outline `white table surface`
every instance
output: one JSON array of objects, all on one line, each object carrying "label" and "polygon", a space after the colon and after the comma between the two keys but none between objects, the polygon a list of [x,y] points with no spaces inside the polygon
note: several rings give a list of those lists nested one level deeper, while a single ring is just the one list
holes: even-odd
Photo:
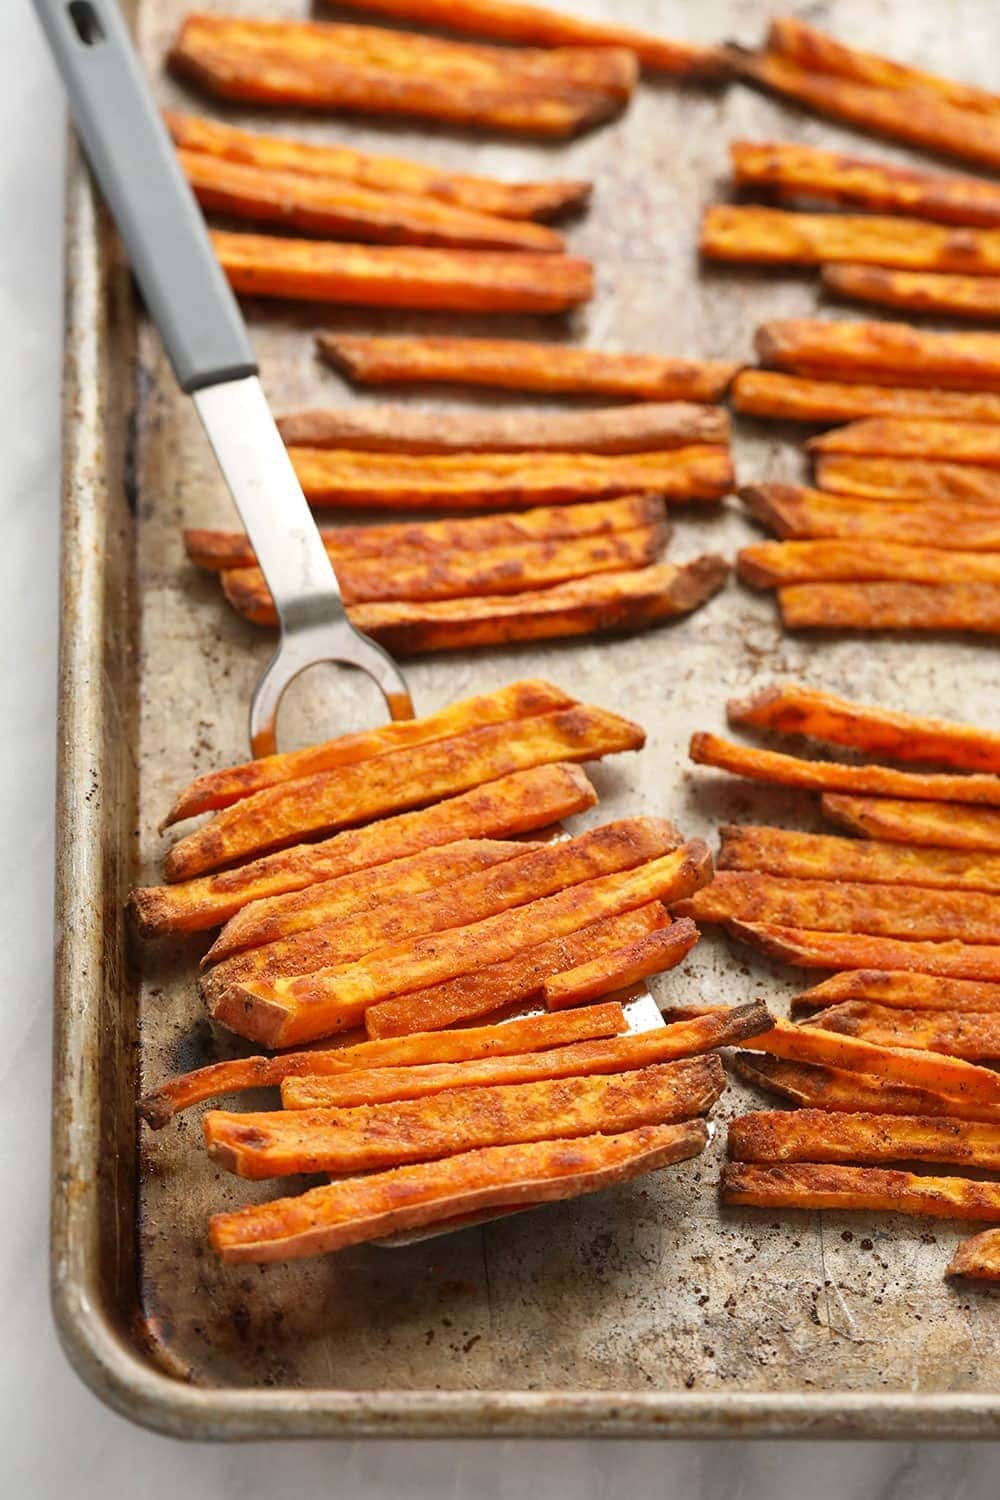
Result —
[{"label": "white table surface", "polygon": [[102,1407],[69,1369],[55,1339],[46,1295],[52,859],[58,492],[58,383],[60,366],[63,110],[56,78],[41,45],[28,0],[3,0],[0,33],[5,76],[0,108],[0,428],[2,531],[0,591],[4,618],[0,689],[9,734],[0,749],[0,803],[5,811],[6,878],[0,882],[6,1026],[0,1058],[0,1183],[7,1208],[0,1221],[0,1495],[27,1500],[59,1494],[69,1500],[100,1500],[134,1492],[148,1500],[218,1500],[331,1493],[346,1497],[465,1497],[499,1500],[531,1493],[533,1500],[663,1495],[705,1500],[992,1500],[1000,1491],[1000,1445],[775,1443],[306,1443],[237,1446],[185,1445],[141,1431]]}]

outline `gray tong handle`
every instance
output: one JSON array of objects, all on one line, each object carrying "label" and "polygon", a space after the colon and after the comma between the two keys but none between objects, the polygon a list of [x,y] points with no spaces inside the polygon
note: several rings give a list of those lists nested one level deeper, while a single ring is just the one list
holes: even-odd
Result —
[{"label": "gray tong handle", "polygon": [[199,209],[179,165],[168,133],[155,107],[116,0],[32,0],[70,97],[74,121],[92,168],[111,209],[150,314],[159,331],[180,387],[186,392],[256,373],[257,365],[239,308],[216,258]]}]

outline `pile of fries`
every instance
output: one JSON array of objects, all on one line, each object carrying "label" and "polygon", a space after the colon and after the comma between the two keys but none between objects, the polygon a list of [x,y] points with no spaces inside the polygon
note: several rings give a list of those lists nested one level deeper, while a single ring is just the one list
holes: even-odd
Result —
[{"label": "pile of fries", "polygon": [[[868,764],[803,760],[698,734],[690,747],[695,762],[777,785],[818,789],[826,817],[862,837],[846,838],[755,826],[723,827],[717,879],[675,909],[703,923],[722,923],[730,933],[784,963],[837,972],[793,999],[792,1011],[809,1013],[802,1025],[781,1021],[749,1041],[736,1063],[742,1077],[805,1108],[747,1115],[732,1124],[721,1196],[729,1204],[901,1212],[1000,1223],[1000,1181],[926,1176],[889,1167],[898,1162],[938,1163],[996,1174],[1000,1165],[1000,1075],[992,1066],[1000,1049],[1000,733],[860,705],[789,683],[729,704],[730,722],[847,748],[861,755],[948,768],[931,772]],[[963,1244],[948,1273],[1000,1277],[1000,1231]]]},{"label": "pile of fries", "polygon": [[[430,715],[202,776],[179,796],[165,824],[209,812],[209,820],[174,844],[164,861],[168,885],[133,892],[131,914],[145,937],[221,928],[205,958],[201,990],[213,1019],[253,1042],[280,1049],[337,1036],[341,1046],[232,1060],[173,1079],[144,1096],[140,1112],[156,1127],[196,1102],[263,1085],[281,1085],[283,1110],[250,1115],[210,1110],[203,1125],[211,1158],[242,1176],[257,1178],[315,1171],[345,1176],[304,1196],[215,1217],[211,1240],[225,1260],[264,1260],[311,1254],[402,1231],[590,1191],[700,1152],[708,1136],[701,1120],[725,1086],[720,1063],[701,1054],[764,1029],[771,1021],[762,1004],[631,1035],[620,1002],[602,1000],[680,962],[698,939],[696,926],[667,912],[713,877],[708,849],[658,818],[626,818],[561,841],[523,839],[595,804],[596,792],[577,763],[642,746],[643,732],[627,720],[575,701],[548,683],[527,680]],[[494,1020],[541,1002],[544,1015]]]}]

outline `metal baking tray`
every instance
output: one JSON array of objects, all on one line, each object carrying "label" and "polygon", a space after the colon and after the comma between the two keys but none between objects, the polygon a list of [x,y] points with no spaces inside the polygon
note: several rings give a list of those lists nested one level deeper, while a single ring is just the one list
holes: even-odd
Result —
[{"label": "metal baking tray", "polygon": [[[1000,1431],[1000,1357],[996,1295],[946,1285],[941,1273],[964,1227],[903,1219],[718,1209],[715,1192],[723,1131],[702,1159],[605,1193],[387,1252],[371,1245],[315,1261],[236,1270],[219,1266],[205,1244],[206,1213],[273,1189],[235,1181],[205,1159],[194,1114],[155,1135],[136,1129],[137,1086],[225,1054],[233,1044],[206,1023],[192,982],[199,943],[136,946],[123,927],[122,898],[135,879],[155,879],[163,847],[154,827],[174,791],[200,770],[245,756],[248,692],[270,643],[226,611],[215,586],[184,563],[180,525],[229,524],[231,511],[191,408],[178,396],[155,339],[136,314],[126,270],[78,159],[69,181],[55,1019],[52,1268],[55,1315],[70,1358],[95,1391],[131,1418],[174,1435],[220,1438],[387,1435],[981,1437]],[[697,269],[695,245],[700,208],[723,191],[729,137],[785,137],[908,158],[739,87],[720,93],[646,81],[623,120],[558,150],[371,122],[297,121],[301,130],[489,172],[595,176],[595,204],[571,240],[598,265],[593,307],[568,321],[447,320],[452,330],[562,336],[615,347],[750,357],[753,326],[765,316],[811,312],[819,297],[812,277]],[[734,784],[685,764],[691,730],[721,727],[725,697],[781,673],[801,674],[827,688],[921,712],[996,719],[996,652],[975,640],[784,638],[771,599],[733,585],[693,617],[634,638],[431,657],[409,667],[419,711],[526,674],[544,674],[647,725],[648,748],[598,769],[602,818],[648,809],[708,837],[721,819],[772,818],[809,827],[816,813],[808,797]],[[862,45],[932,59],[941,70],[989,84],[999,34],[994,0],[841,0],[798,8]],[[312,354],[314,328],[439,330],[445,319],[249,304],[266,386],[277,407],[356,399]],[[798,977],[707,936],[684,967],[653,985],[662,1002],[765,997],[780,1010]],[[573,0],[576,10],[621,15],[667,32],[756,42],[768,19],[761,3]],[[283,724],[286,743],[372,721],[378,709],[351,678],[314,677]],[[742,477],[794,477],[801,469],[791,430],[742,422],[736,447]],[[141,48],[165,100],[182,100],[159,66],[185,0],[142,0],[137,20]],[[672,553],[733,552],[751,530],[732,506],[721,517],[679,518]],[[300,0],[244,0],[239,9],[302,13]],[[752,1098],[734,1084],[720,1114],[733,1114]],[[419,396],[446,406],[477,398],[443,391]]]}]

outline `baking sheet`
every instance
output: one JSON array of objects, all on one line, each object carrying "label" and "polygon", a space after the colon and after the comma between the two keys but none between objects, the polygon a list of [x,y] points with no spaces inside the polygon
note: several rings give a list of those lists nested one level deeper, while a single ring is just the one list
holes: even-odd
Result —
[{"label": "baking sheet", "polygon": [[[214,582],[185,563],[180,527],[235,523],[191,406],[177,394],[154,334],[135,320],[126,273],[78,166],[71,173],[56,1037],[53,1263],[56,1315],[70,1355],[97,1390],[134,1418],[182,1435],[229,1437],[382,1434],[991,1436],[998,1430],[1000,1358],[996,1294],[945,1285],[941,1272],[966,1227],[893,1218],[718,1209],[715,1194],[724,1131],[701,1159],[613,1191],[394,1251],[365,1246],[313,1262],[233,1270],[219,1266],[204,1242],[207,1213],[274,1193],[274,1185],[241,1183],[205,1160],[196,1112],[137,1139],[133,1107],[137,1085],[227,1055],[235,1045],[205,1021],[192,979],[203,940],[137,947],[123,929],[119,905],[130,882],[156,880],[165,843],[154,830],[175,789],[202,770],[246,755],[246,704],[271,640],[230,615]],[[597,186],[590,214],[570,228],[572,248],[595,258],[598,290],[592,306],[569,319],[463,319],[246,303],[267,389],[276,408],[358,399],[312,353],[313,330],[440,330],[563,338],[616,348],[748,359],[757,321],[815,311],[819,295],[812,276],[697,269],[695,246],[701,207],[726,194],[726,141],[740,135],[836,145],[902,161],[927,160],[839,129],[739,87],[721,93],[647,80],[623,119],[566,147],[471,139],[414,126],[273,117],[275,127],[506,176],[592,175]],[[647,725],[648,748],[595,771],[602,803],[576,826],[639,811],[662,814],[709,838],[720,820],[750,819],[816,827],[811,799],[778,789],[748,788],[686,765],[688,734],[722,727],[725,698],[785,672],[891,706],[997,723],[995,652],[979,640],[784,638],[772,598],[732,585],[695,616],[638,637],[432,657],[407,666],[418,712],[525,675],[546,675]],[[1000,25],[992,0],[841,0],[796,9],[847,38],[989,85]],[[681,969],[653,983],[663,1003],[766,998],[780,1010],[800,978],[709,935]],[[697,38],[759,40],[768,11],[758,3],[574,0],[574,9]],[[299,689],[281,724],[286,745],[377,720],[380,706],[366,683],[327,671]],[[739,421],[736,448],[741,479],[794,478],[803,472],[794,429]],[[163,101],[212,112],[206,102],[163,79],[158,64],[186,6],[179,0],[151,0],[139,8],[139,40]],[[716,549],[730,557],[754,532],[731,504],[718,516],[678,514],[672,557]],[[424,390],[414,399],[441,406],[512,401],[509,397]],[[242,0],[243,12],[302,14],[289,0]],[[734,1084],[720,1117],[761,1100]],[[267,129],[263,113],[226,111],[226,118]]]}]

